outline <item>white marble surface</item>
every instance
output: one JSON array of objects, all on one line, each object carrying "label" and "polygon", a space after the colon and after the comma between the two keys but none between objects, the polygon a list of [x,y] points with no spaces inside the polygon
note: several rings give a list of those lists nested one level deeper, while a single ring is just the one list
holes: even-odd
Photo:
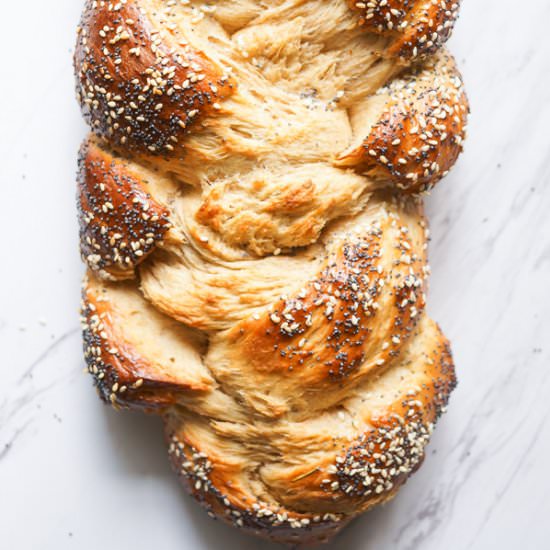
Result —
[{"label": "white marble surface", "polygon": [[[461,549],[549,549],[550,477],[547,466],[550,449],[550,288],[550,140],[550,63],[549,2],[536,0],[520,7],[516,0],[466,1],[451,45],[463,69],[473,108],[467,150],[452,174],[428,199],[433,231],[430,309],[453,341],[460,384],[429,448],[426,462],[392,503],[358,520],[330,546],[336,549],[456,550]],[[167,462],[158,420],[133,414],[117,414],[100,404],[82,367],[77,315],[81,267],[78,256],[74,198],[75,157],[84,128],[72,95],[71,51],[81,0],[7,2],[2,8],[3,29],[0,38],[2,65],[0,93],[1,268],[0,279],[0,547],[17,550],[122,548],[195,550],[272,548],[209,519],[179,488]]]}]

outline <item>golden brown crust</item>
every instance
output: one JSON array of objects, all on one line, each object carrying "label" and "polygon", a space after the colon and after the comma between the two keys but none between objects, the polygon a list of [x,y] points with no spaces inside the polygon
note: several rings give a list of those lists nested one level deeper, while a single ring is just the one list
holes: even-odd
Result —
[{"label": "golden brown crust", "polygon": [[[75,55],[75,68],[77,79],[77,96],[86,120],[96,134],[109,140],[113,144],[138,153],[170,156],[180,154],[184,137],[190,128],[203,116],[216,110],[219,102],[229,95],[234,85],[230,78],[205,55],[188,44],[179,43],[177,50],[153,26],[148,13],[154,7],[144,0],[128,2],[87,0],[80,27]],[[163,30],[168,38],[172,31],[168,28]]]},{"label": "golden brown crust", "polygon": [[[243,347],[243,352],[257,370],[265,372],[293,372],[293,377],[306,376],[305,384],[339,380],[352,376],[365,362],[365,348],[375,326],[380,323],[378,299],[382,293],[387,276],[380,265],[379,229],[373,229],[365,240],[346,242],[330,257],[316,279],[306,285],[305,291],[274,303],[271,312],[265,313],[260,320],[248,319],[234,326],[226,337],[230,346]],[[394,275],[399,267],[404,268],[401,274],[397,274],[395,287],[390,291],[393,297],[382,313],[391,317],[392,333],[387,335],[389,340],[394,339],[401,344],[408,338],[424,305],[422,273],[409,271],[408,264],[398,263]],[[377,362],[382,365],[395,354],[397,345],[388,346]],[[315,369],[307,369],[312,356],[318,364]],[[400,246],[410,246],[405,237]]]},{"label": "golden brown crust", "polygon": [[[90,274],[84,282],[82,298],[82,322],[84,349],[84,355],[88,370],[93,376],[99,394],[103,400],[117,407],[139,409],[149,411],[162,410],[178,401],[182,394],[187,395],[194,392],[205,392],[212,386],[208,379],[185,379],[165,370],[157,358],[145,355],[128,335],[128,331],[124,324],[128,322],[128,315],[132,314],[131,310],[117,311],[116,304],[109,296],[109,286],[95,278]],[[186,338],[183,328],[170,329],[179,331],[182,339]]]},{"label": "golden brown crust", "polygon": [[462,150],[465,137],[469,104],[463,88],[462,78],[451,55],[442,53],[401,79],[393,82],[386,91],[388,98],[379,119],[370,130],[369,134],[360,146],[341,155],[337,161],[339,166],[356,166],[373,177],[390,182],[407,192],[425,191],[433,187],[453,166]]},{"label": "golden brown crust", "polygon": [[[392,403],[383,408],[378,408],[367,412],[369,429],[359,435],[336,456],[324,460],[317,465],[315,474],[304,478],[299,484],[294,484],[293,491],[280,500],[287,505],[318,505],[320,500],[326,500],[331,509],[353,514],[359,509],[365,511],[380,502],[392,498],[396,491],[421,464],[424,456],[424,450],[429,440],[435,424],[448,402],[449,397],[456,385],[455,369],[448,341],[437,327],[433,343],[414,361],[423,364],[423,371],[416,377],[416,387],[410,387],[396,396]],[[293,477],[298,470],[289,472]],[[311,470],[311,463],[306,467]]]},{"label": "golden brown crust", "polygon": [[102,148],[94,140],[87,140],[80,149],[78,183],[78,203],[81,253],[89,268],[101,275],[116,279],[133,278],[134,268],[145,259],[164,237],[171,226],[168,209],[152,198],[148,184],[128,167],[127,162]]},{"label": "golden brown crust", "polygon": [[182,432],[177,415],[166,418],[166,435],[169,446],[170,462],[185,489],[205,508],[208,514],[249,533],[270,540],[288,544],[313,545],[328,541],[350,520],[336,514],[304,514],[263,501],[247,491],[241,480],[242,472],[222,457],[214,457],[201,451]]},{"label": "golden brown crust", "polygon": [[434,53],[447,41],[450,36],[460,8],[460,0],[347,0],[351,7],[360,14],[360,25],[370,32],[389,36],[392,40],[387,54],[407,59],[420,57]]}]

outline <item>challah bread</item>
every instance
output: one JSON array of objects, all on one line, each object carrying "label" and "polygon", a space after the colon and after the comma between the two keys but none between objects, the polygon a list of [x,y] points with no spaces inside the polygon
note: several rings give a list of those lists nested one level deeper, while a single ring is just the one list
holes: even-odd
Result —
[{"label": "challah bread", "polygon": [[101,397],[117,408],[135,408],[163,416],[171,463],[186,487],[211,514],[248,531],[280,542],[304,544],[327,540],[357,515],[391,498],[422,461],[431,432],[456,383],[449,342],[425,312],[428,231],[420,196],[448,172],[462,149],[469,107],[454,60],[443,47],[458,13],[458,2],[442,0],[398,0],[357,2],[342,0],[218,0],[210,5],[192,0],[89,0],[85,6],[75,54],[77,96],[92,132],[80,151],[78,186],[81,250],[88,267],[83,293],[84,355]]}]

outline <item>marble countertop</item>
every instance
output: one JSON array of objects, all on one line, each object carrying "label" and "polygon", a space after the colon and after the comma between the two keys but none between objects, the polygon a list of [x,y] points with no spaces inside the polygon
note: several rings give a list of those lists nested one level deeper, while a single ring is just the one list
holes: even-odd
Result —
[{"label": "marble countertop", "polygon": [[[451,46],[463,70],[473,109],[466,151],[453,172],[427,200],[432,224],[430,309],[453,342],[460,383],[428,449],[426,462],[394,501],[358,520],[329,547],[340,550],[393,549],[397,550],[548,549],[550,476],[546,467],[550,448],[550,162],[550,35],[547,28],[550,6],[546,0],[530,0],[528,20],[515,0],[466,1]],[[13,550],[125,548],[144,549],[243,550],[275,548],[209,519],[181,490],[169,468],[158,420],[131,413],[118,414],[100,404],[83,369],[78,323],[79,281],[82,270],[77,251],[74,178],[77,147],[85,132],[73,96],[71,52],[81,1],[11,2],[2,8],[5,25],[0,37],[3,65],[0,98],[0,180],[2,184],[0,309],[0,542]]]}]

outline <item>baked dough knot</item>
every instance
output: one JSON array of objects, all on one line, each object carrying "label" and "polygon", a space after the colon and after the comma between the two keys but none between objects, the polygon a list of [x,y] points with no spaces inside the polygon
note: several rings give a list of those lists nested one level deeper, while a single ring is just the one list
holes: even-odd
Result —
[{"label": "baked dough knot", "polygon": [[426,444],[456,382],[450,347],[440,328],[425,314],[428,228],[423,211],[423,195],[448,173],[462,150],[469,107],[457,66],[444,46],[457,16],[459,3],[445,0],[218,0],[209,4],[193,0],[88,0],[79,26],[75,60],[77,97],[91,132],[79,152],[78,193],[81,252],[88,269],[83,289],[82,315],[85,359],[101,397],[116,408],[133,408],[163,416],[170,459],[181,481],[212,515],[256,534],[293,545],[326,541],[357,515],[391,498],[422,461]]}]

